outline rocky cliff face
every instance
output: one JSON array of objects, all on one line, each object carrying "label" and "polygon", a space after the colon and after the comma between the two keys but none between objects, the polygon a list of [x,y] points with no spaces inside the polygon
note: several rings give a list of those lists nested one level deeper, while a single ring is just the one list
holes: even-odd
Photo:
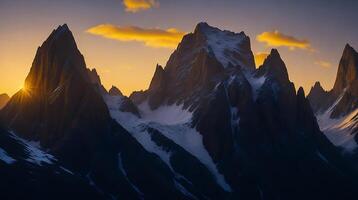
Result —
[{"label": "rocky cliff face", "polygon": [[109,93],[108,91],[109,95],[114,96],[123,96],[122,92],[116,87],[114,86],[112,86],[109,91]]},{"label": "rocky cliff face", "polygon": [[87,73],[90,81],[93,85],[93,86],[98,93],[102,95],[103,95],[107,94],[107,90],[104,87],[101,82],[101,80],[95,68],[94,68],[91,70],[87,68]]},{"label": "rocky cliff face", "polygon": [[0,109],[1,109],[6,105],[10,98],[7,94],[0,94]]},{"label": "rocky cliff face", "polygon": [[349,87],[357,82],[358,76],[358,53],[348,44],[347,44],[344,49],[343,54],[340,61],[338,69],[335,83],[333,89],[333,93],[337,94],[335,95],[339,95],[348,87]]},{"label": "rocky cliff face", "polygon": [[320,87],[318,83],[312,88],[308,96],[308,98],[317,116],[321,128],[331,140],[335,144],[351,152],[357,148],[357,128],[358,124],[356,115],[358,110],[358,75],[357,77],[358,69],[358,54],[351,46],[347,44],[344,49],[338,68],[336,80],[333,88],[329,91],[324,91]]}]

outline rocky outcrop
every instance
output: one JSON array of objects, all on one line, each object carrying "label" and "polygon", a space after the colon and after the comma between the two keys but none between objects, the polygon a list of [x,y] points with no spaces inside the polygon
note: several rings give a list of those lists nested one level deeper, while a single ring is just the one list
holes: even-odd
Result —
[{"label": "rocky outcrop", "polygon": [[109,91],[109,95],[114,96],[123,96],[122,92],[116,87],[114,86],[112,86]]},{"label": "rocky outcrop", "polygon": [[325,102],[327,97],[329,96],[329,93],[323,89],[319,81],[317,81],[311,89],[307,97],[310,101],[311,106],[314,112],[316,113],[324,111],[329,105],[323,105],[323,102]]},{"label": "rocky outcrop", "polygon": [[91,70],[87,68],[87,71],[90,81],[93,85],[96,91],[100,93],[102,95],[107,94],[107,90],[104,87],[101,82],[100,77],[97,72],[95,68],[94,68]]},{"label": "rocky outcrop", "polygon": [[0,94],[0,109],[1,109],[6,105],[10,98],[7,94]]}]

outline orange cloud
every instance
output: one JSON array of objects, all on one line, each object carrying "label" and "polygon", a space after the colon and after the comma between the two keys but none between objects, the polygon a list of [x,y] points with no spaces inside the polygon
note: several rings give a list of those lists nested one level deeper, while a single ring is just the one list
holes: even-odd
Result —
[{"label": "orange cloud", "polygon": [[264,61],[267,57],[269,54],[270,53],[260,52],[255,54],[254,55],[255,63],[257,67],[262,65]]},{"label": "orange cloud", "polygon": [[154,7],[159,7],[159,2],[156,0],[123,0],[123,4],[125,7],[125,11],[135,13],[139,11],[147,10]]},{"label": "orange cloud", "polygon": [[264,42],[268,45],[266,46],[275,47],[280,47],[282,46],[287,47],[291,50],[295,50],[297,48],[307,50],[313,50],[309,41],[308,40],[304,40],[298,39],[292,36],[286,35],[276,30],[273,32],[264,32],[258,35],[257,34],[256,40],[260,42]]},{"label": "orange cloud", "polygon": [[147,47],[162,48],[176,48],[178,44],[181,40],[185,33],[173,28],[165,30],[154,28],[143,28],[132,26],[116,26],[109,24],[102,24],[89,28],[86,32],[88,33],[101,36],[105,38],[112,39],[124,42],[132,42],[132,41],[144,43]]},{"label": "orange cloud", "polygon": [[320,60],[315,62],[314,63],[314,64],[324,68],[328,68],[331,67],[331,63],[326,61]]}]

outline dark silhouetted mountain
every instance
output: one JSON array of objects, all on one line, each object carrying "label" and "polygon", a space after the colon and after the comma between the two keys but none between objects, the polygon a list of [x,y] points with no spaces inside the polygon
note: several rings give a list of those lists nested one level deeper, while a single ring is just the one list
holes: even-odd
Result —
[{"label": "dark silhouetted mountain", "polygon": [[[92,76],[88,76],[88,73],[83,56],[78,50],[72,34],[67,25],[63,25],[54,30],[44,43],[38,49],[35,58],[29,73],[25,81],[25,88],[15,94],[1,112],[1,117],[7,126],[26,139],[38,140],[44,148],[49,148],[57,155],[80,169],[87,168],[95,157],[99,156],[98,148],[104,145],[109,138],[110,120],[111,119],[106,106],[101,97],[92,86],[93,82]],[[96,72],[94,69],[92,74]]]},{"label": "dark silhouetted mountain", "polygon": [[0,109],[1,109],[6,105],[10,98],[7,94],[0,94]]}]

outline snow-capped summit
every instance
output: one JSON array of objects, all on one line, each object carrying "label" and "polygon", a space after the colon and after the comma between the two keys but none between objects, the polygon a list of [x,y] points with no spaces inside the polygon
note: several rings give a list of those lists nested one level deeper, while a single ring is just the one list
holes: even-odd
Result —
[{"label": "snow-capped summit", "polygon": [[211,53],[221,62],[224,67],[233,66],[238,66],[250,68],[254,68],[253,58],[252,53],[250,49],[250,37],[246,36],[244,32],[237,33],[225,30],[220,30],[219,28],[213,27],[204,22],[200,22],[195,28],[194,35],[201,34],[205,36],[204,48],[210,53]]},{"label": "snow-capped summit", "polygon": [[[242,32],[236,33],[216,28],[211,26],[203,22],[197,25],[194,32],[185,35],[175,51],[173,52],[164,68],[157,66],[151,83],[148,90],[141,95],[137,92],[132,95],[133,102],[140,103],[147,98],[150,107],[154,109],[164,102],[173,103],[179,101],[186,101],[190,99],[196,98],[199,94],[198,90],[205,88],[211,87],[216,84],[215,77],[224,77],[226,73],[241,70],[253,71],[255,67],[253,54],[251,50],[249,37]],[[193,103],[187,103],[188,105]]]}]

